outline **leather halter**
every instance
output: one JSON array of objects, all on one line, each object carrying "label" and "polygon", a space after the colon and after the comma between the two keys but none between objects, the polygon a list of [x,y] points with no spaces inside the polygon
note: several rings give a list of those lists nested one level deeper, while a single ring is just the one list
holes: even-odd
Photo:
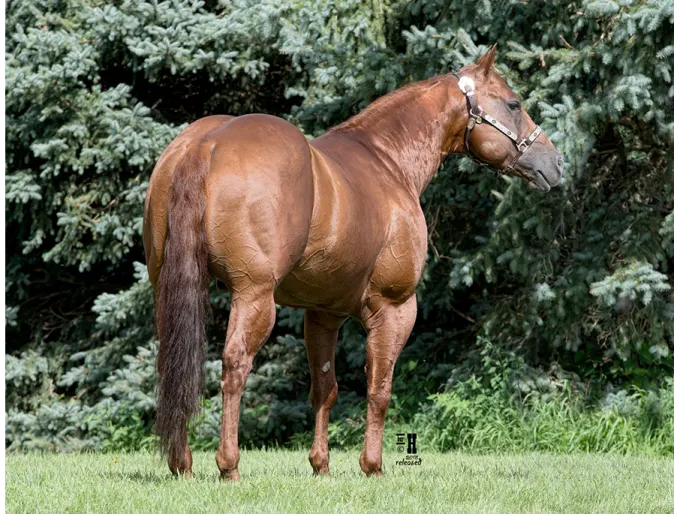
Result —
[{"label": "leather halter", "polygon": [[[502,174],[511,172],[521,157],[530,147],[543,130],[537,125],[530,135],[518,140],[518,134],[510,129],[488,114],[478,105],[475,96],[475,89],[473,80],[468,77],[463,77],[457,73],[452,73],[459,81],[458,86],[467,99],[469,114],[469,118],[464,135],[464,146],[466,151],[473,161],[481,165],[491,168],[498,174]],[[502,169],[495,169],[489,164],[482,161],[473,154],[469,145],[469,136],[475,125],[486,122],[508,137],[516,146],[518,153],[508,166]]]}]

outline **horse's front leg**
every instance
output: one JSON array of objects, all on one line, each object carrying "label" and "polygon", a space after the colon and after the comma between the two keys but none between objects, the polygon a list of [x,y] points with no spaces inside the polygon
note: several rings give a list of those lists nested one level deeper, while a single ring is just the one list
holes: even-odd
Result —
[{"label": "horse's front leg", "polygon": [[315,474],[329,474],[328,424],[330,411],[336,400],[338,389],[335,373],[334,361],[339,329],[344,321],[345,317],[336,317],[329,314],[306,310],[304,324],[305,341],[311,376],[311,386],[310,399],[315,415],[315,428],[314,441],[309,455],[309,459]]},{"label": "horse's front leg", "polygon": [[368,384],[367,421],[363,451],[360,457],[360,468],[368,475],[382,475],[382,445],[385,417],[390,401],[394,366],[410,334],[416,320],[417,308],[416,296],[413,295],[402,304],[385,304],[364,322],[368,334],[366,349],[366,373]]},{"label": "horse's front leg", "polygon": [[[260,347],[266,342],[275,322],[275,306],[272,289],[259,294],[232,294],[232,305],[229,317],[225,347],[222,362],[222,391],[223,407],[220,443],[216,455],[216,461],[223,480],[240,480],[238,466],[240,455],[238,447],[238,429],[241,399],[245,383],[251,369],[253,360]],[[253,291],[252,287],[245,291]]]}]

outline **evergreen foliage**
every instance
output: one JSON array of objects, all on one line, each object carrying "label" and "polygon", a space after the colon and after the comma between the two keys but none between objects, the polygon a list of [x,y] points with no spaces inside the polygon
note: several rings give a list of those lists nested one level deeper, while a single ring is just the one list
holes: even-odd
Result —
[{"label": "evergreen foliage", "polygon": [[[409,82],[454,70],[474,60],[492,43],[499,43],[498,67],[566,159],[564,185],[545,196],[531,191],[519,179],[498,179],[464,158],[450,157],[421,199],[429,224],[429,255],[419,294],[418,323],[396,369],[391,420],[410,423],[431,394],[446,389],[425,412],[443,419],[446,405],[475,398],[490,390],[499,398],[499,381],[507,381],[508,392],[548,388],[541,407],[567,386],[586,402],[605,402],[624,391],[669,390],[665,380],[674,373],[674,101],[674,4],[669,0],[574,0],[567,2],[484,0],[469,2],[374,0],[253,1],[179,0],[164,1],[28,0],[7,5],[6,79],[6,225],[7,443],[11,449],[144,448],[154,444],[150,434],[154,405],[153,297],[144,268],[141,235],[144,192],[153,166],[162,150],[187,123],[208,114],[266,112],[287,118],[312,137],[347,118],[379,96]],[[302,312],[279,307],[277,327],[256,360],[243,400],[241,438],[245,445],[282,444],[312,427],[308,372],[302,338]],[[330,437],[346,440],[359,433],[364,411],[364,338],[359,326],[351,322],[343,329],[336,367],[341,389]],[[210,289],[214,308],[204,415],[194,426],[196,447],[212,445],[218,434],[220,361],[229,300],[220,283]],[[490,352],[506,357],[507,367],[495,379]],[[674,416],[674,404],[667,400],[662,416]],[[469,384],[487,377],[479,392]]]}]

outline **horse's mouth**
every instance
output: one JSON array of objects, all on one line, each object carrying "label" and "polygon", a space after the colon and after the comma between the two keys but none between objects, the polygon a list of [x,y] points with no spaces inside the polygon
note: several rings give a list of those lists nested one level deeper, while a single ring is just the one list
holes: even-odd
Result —
[{"label": "horse's mouth", "polygon": [[537,170],[531,174],[529,184],[531,188],[546,192],[550,192],[551,186],[544,174],[541,171]]}]

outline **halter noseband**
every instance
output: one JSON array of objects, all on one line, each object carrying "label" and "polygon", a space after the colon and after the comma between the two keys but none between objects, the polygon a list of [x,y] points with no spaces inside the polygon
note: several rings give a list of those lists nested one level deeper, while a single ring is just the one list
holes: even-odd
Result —
[{"label": "halter noseband", "polygon": [[475,96],[475,89],[473,80],[468,77],[462,77],[457,73],[453,73],[459,80],[458,86],[467,99],[469,112],[469,118],[464,135],[464,146],[466,151],[473,161],[481,165],[493,168],[492,166],[482,161],[475,156],[470,149],[469,142],[469,136],[476,124],[480,124],[485,121],[505,135],[514,143],[517,149],[518,153],[508,166],[503,169],[494,169],[494,171],[498,174],[508,173],[512,171],[521,157],[530,147],[542,131],[538,124],[528,137],[518,139],[518,134],[512,131],[507,127],[491,116],[485,113],[477,103]]}]

